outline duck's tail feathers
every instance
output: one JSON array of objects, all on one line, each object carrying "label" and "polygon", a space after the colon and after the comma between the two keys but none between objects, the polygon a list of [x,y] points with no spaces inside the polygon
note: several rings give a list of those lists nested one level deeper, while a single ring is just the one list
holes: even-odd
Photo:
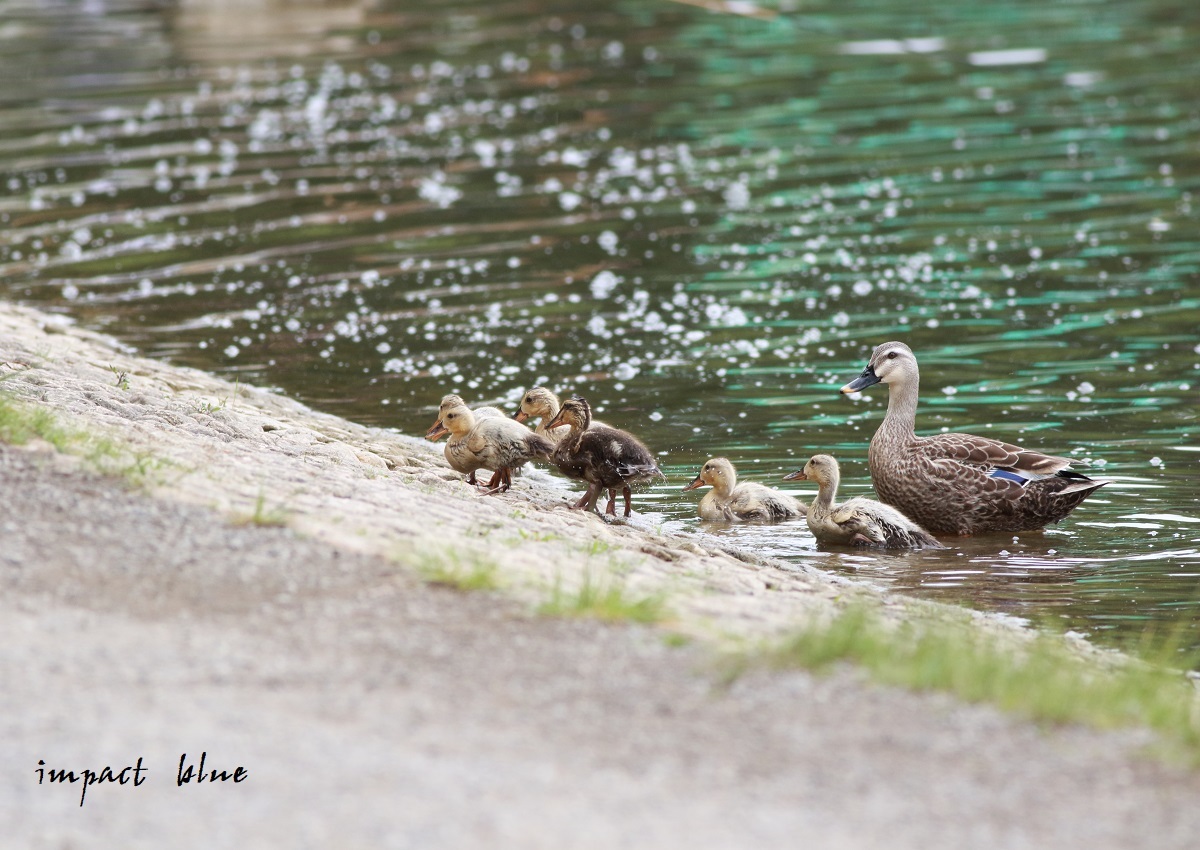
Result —
[{"label": "duck's tail feathers", "polygon": [[647,464],[621,463],[617,465],[617,472],[623,478],[644,478],[648,479],[659,478],[667,480],[666,476],[659,468],[657,464],[652,462]]},{"label": "duck's tail feathers", "polygon": [[1075,480],[1070,484],[1058,491],[1056,495],[1061,496],[1077,493],[1084,493],[1093,491],[1112,482],[1108,480],[1101,480],[1091,479],[1074,473],[1071,477],[1076,477],[1080,480]]}]

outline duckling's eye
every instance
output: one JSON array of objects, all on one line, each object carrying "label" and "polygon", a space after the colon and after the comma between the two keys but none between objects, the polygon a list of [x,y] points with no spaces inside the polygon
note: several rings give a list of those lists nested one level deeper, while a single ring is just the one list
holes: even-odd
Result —
[{"label": "duckling's eye", "polygon": [[887,356],[888,359],[894,359],[897,355],[897,353],[893,351],[894,352],[889,352]]}]

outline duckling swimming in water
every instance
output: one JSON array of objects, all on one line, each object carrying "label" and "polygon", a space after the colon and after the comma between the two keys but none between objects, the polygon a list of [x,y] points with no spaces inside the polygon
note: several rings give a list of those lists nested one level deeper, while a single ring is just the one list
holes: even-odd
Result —
[{"label": "duckling swimming in water", "polygon": [[808,507],[807,520],[811,532],[821,542],[845,545],[887,548],[943,548],[936,538],[896,509],[877,501],[862,497],[855,497],[839,505],[834,502],[840,479],[840,471],[837,461],[829,455],[819,454],[813,456],[802,470],[785,475],[784,480],[812,480],[818,483],[819,493]]},{"label": "duckling swimming in water", "polygon": [[[548,430],[565,423],[570,427],[569,433],[556,445],[550,459],[568,477],[588,482],[588,487],[583,496],[572,508],[585,508],[597,512],[596,503],[602,489],[622,489],[625,504],[624,517],[631,516],[631,486],[666,477],[660,470],[654,457],[643,443],[626,431],[593,423],[590,406],[584,398],[576,396],[562,403],[557,415],[547,424]],[[606,511],[615,517],[615,499],[610,499]]]},{"label": "duckling swimming in water", "polygon": [[807,508],[796,499],[760,484],[750,482],[738,483],[736,470],[728,458],[716,457],[706,461],[696,478],[682,490],[688,491],[708,485],[713,488],[703,497],[698,506],[698,512],[701,518],[706,520],[777,521],[796,518],[807,514]]},{"label": "duckling swimming in water", "polygon": [[484,490],[488,493],[503,492],[511,487],[512,470],[535,458],[548,459],[555,446],[548,440],[505,416],[479,418],[465,405],[451,403],[425,435],[428,439],[435,440],[447,432],[451,435],[444,449],[445,458],[454,470],[468,475],[467,483],[477,485],[475,474],[478,469],[490,469],[495,472]]}]

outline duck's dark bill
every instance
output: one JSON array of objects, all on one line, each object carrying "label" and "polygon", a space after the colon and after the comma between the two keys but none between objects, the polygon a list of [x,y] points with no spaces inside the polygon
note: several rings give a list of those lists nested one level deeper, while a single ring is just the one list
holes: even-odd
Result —
[{"label": "duck's dark bill", "polygon": [[859,377],[855,379],[841,388],[840,392],[844,394],[860,391],[879,382],[879,379],[871,366],[867,366]]}]

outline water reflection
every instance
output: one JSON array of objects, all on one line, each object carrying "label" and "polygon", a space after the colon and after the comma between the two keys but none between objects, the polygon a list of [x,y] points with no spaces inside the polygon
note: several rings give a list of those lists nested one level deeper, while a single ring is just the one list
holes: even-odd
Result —
[{"label": "water reflection", "polygon": [[[586,394],[600,416],[645,438],[673,479],[643,500],[649,521],[698,531],[902,589],[1034,617],[1054,615],[1083,630],[1120,630],[1125,617],[1197,622],[1196,388],[1200,375],[1200,252],[1192,209],[1200,175],[1195,80],[1200,23],[1165,0],[1032,6],[1022,3],[759,4],[714,14],[715,4],[440,3],[360,2],[230,4],[190,0],[160,11],[141,4],[5,4],[0,69],[13,84],[0,98],[0,292],[113,332],[152,355],[265,383],[352,418],[420,434],[444,392],[510,407],[531,384]],[[839,457],[847,496],[870,493],[864,456],[884,399],[838,397],[875,343],[901,337],[920,355],[924,383],[919,429],[978,432],[1076,458],[1115,482],[1044,536],[956,541],[949,553],[877,554],[819,550],[803,526],[702,528],[682,487],[708,455],[728,455],[744,476],[772,486],[817,450]]]}]

